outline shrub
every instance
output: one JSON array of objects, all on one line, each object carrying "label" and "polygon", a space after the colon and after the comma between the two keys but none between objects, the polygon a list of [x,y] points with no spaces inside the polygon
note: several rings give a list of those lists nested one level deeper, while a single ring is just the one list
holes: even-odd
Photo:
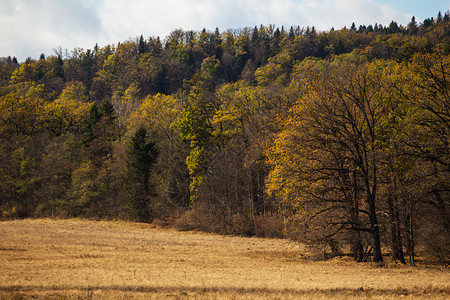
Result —
[{"label": "shrub", "polygon": [[255,235],[260,237],[275,238],[281,238],[285,237],[285,228],[283,220],[280,216],[275,216],[271,217],[265,216],[257,216],[255,219]]},{"label": "shrub", "polygon": [[175,224],[175,228],[181,231],[197,230],[201,231],[210,232],[217,232],[217,228],[218,220],[214,215],[210,213],[206,206],[202,204],[197,204],[194,208],[183,213],[180,218],[176,220]]}]

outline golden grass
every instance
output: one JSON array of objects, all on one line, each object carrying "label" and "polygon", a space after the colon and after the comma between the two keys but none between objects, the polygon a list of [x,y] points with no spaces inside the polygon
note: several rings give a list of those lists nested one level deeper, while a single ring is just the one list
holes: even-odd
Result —
[{"label": "golden grass", "polygon": [[329,299],[357,299],[361,298],[384,299],[396,298],[411,299],[421,298],[434,299],[447,299],[450,295],[448,284],[450,278],[448,269],[422,266],[414,268],[392,264],[381,268],[369,263],[359,265],[348,258],[338,258],[325,262],[312,262],[303,259],[299,247],[285,240],[235,237],[193,232],[178,232],[173,230],[153,228],[149,225],[124,222],[89,221],[76,219],[68,220],[39,219],[0,222],[0,299],[19,298],[108,298],[121,299],[128,298],[157,299],[161,298],[182,299]]}]

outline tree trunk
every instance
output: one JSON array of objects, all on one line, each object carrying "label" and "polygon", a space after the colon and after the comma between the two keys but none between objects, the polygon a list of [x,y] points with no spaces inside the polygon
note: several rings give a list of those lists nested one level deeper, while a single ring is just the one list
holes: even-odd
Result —
[{"label": "tree trunk", "polygon": [[398,203],[397,198],[397,194],[392,197],[389,196],[387,200],[388,204],[389,214],[390,218],[391,244],[392,258],[397,261],[398,259],[402,264],[406,264],[403,253],[403,250],[401,240],[401,234],[399,224],[399,216],[397,204]]},{"label": "tree trunk", "polygon": [[258,196],[259,189],[258,180],[258,175],[257,175],[255,170],[251,170],[251,196],[252,204],[254,208],[254,211],[255,215],[263,214],[264,216],[264,211],[262,205]]},{"label": "tree trunk", "polygon": [[407,223],[408,227],[408,246],[409,258],[410,266],[414,266],[415,264],[415,249],[414,226],[413,210],[412,203],[410,203],[409,212]]},{"label": "tree trunk", "polygon": [[353,257],[356,262],[362,262],[364,259],[364,251],[361,238],[361,234],[360,231],[355,231],[352,242],[352,249]]},{"label": "tree trunk", "polygon": [[366,201],[369,206],[369,219],[371,227],[371,232],[373,240],[373,261],[376,262],[383,262],[383,260],[381,250],[381,246],[379,230],[379,225],[377,219],[375,205],[375,195],[369,193]]},{"label": "tree trunk", "polygon": [[360,262],[364,261],[364,248],[362,244],[361,233],[361,225],[359,215],[360,211],[359,210],[359,196],[360,196],[359,192],[358,181],[356,171],[353,171],[351,176],[352,180],[353,188],[353,196],[352,219],[352,229],[354,230],[352,242],[352,249],[353,256],[355,261]]},{"label": "tree trunk", "polygon": [[353,259],[358,262],[362,262],[364,259],[364,248],[362,243],[361,234],[361,223],[359,219],[359,194],[358,179],[356,175],[356,171],[353,171],[351,176],[353,187],[353,202],[351,214],[352,218],[352,228],[353,232],[352,241],[352,248],[351,248],[353,255]]}]

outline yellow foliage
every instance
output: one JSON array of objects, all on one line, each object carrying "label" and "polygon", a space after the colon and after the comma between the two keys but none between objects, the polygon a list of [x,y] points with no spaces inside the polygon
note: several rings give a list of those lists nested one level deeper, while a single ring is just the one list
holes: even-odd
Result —
[{"label": "yellow foliage", "polygon": [[239,129],[238,127],[239,125],[237,117],[239,113],[238,109],[234,107],[231,107],[226,110],[220,110],[216,111],[212,119],[211,123],[214,129],[212,133],[214,137],[221,138],[225,138],[223,137],[229,138],[237,134]]},{"label": "yellow foliage", "polygon": [[16,84],[16,90],[0,98],[0,132],[4,134],[32,134],[41,128],[44,116],[44,109],[45,101],[43,97],[43,85],[37,85],[33,83]]},{"label": "yellow foliage", "polygon": [[152,96],[147,96],[139,107],[129,118],[129,128],[136,128],[141,125],[143,125],[155,132],[162,135],[166,135],[171,131],[170,126],[178,117],[180,110],[180,102],[172,96],[159,94]]},{"label": "yellow foliage", "polygon": [[87,103],[87,99],[84,93],[84,86],[80,83],[70,83],[64,90],[58,99],[46,105],[44,109],[46,113],[46,127],[56,135],[60,135],[81,124],[84,117],[90,108],[91,104]]}]

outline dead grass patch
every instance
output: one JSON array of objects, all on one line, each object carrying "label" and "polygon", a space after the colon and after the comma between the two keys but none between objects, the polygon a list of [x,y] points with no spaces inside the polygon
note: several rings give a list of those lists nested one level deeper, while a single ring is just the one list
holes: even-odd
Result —
[{"label": "dead grass patch", "polygon": [[445,299],[450,295],[448,284],[450,278],[448,269],[423,266],[414,268],[392,264],[379,268],[369,263],[357,264],[347,257],[337,258],[324,262],[311,262],[303,258],[304,252],[298,246],[281,239],[244,238],[195,232],[180,232],[170,229],[158,229],[151,225],[126,222],[116,222],[75,220],[24,220],[0,222],[0,299],[16,299],[37,297],[38,299],[83,298],[101,299],[105,298],[120,299],[127,298],[150,299],[168,298],[179,299],[319,299],[323,298],[354,299],[362,298],[385,299],[401,297],[408,299],[418,298]]}]

